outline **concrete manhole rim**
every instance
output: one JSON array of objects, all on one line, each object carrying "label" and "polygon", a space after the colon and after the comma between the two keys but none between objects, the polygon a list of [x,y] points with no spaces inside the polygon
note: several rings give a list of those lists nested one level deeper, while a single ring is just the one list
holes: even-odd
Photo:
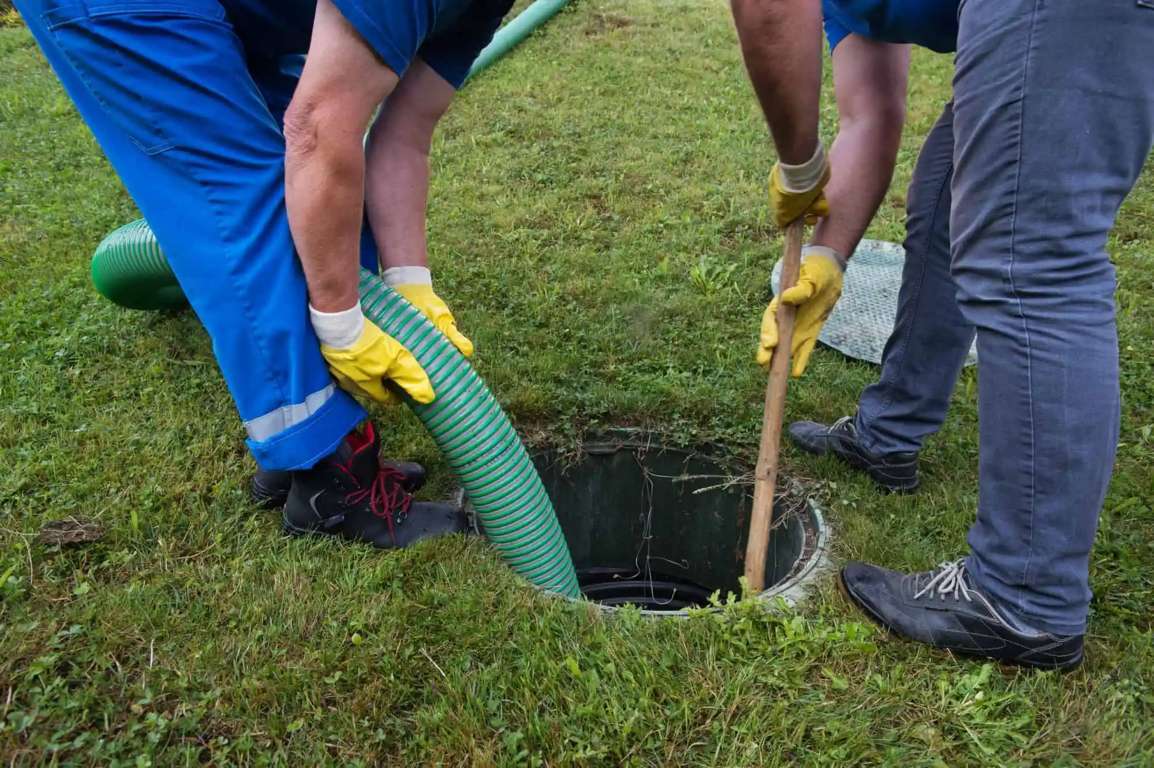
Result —
[{"label": "concrete manhole rim", "polygon": [[[752,599],[771,608],[780,597],[789,608],[801,605],[833,569],[831,554],[831,530],[820,507],[813,498],[808,496],[804,498],[806,516],[798,515],[805,539],[802,550],[788,575]],[[662,448],[694,453],[720,461],[745,464],[718,443],[707,443],[694,448],[681,448],[674,444],[655,441],[670,437],[654,431],[630,427],[618,427],[598,431],[574,446],[577,452],[592,453],[625,449],[644,450],[656,446]],[[663,611],[637,607],[621,607],[606,605],[583,598],[573,598],[533,586],[526,581],[526,585],[548,596],[585,609],[594,608],[604,615],[611,616],[622,610],[633,610],[648,618],[686,618],[695,613],[717,612],[722,610],[715,606]],[[533,454],[559,448],[540,445],[529,448]],[[462,490],[461,500],[472,517],[471,508]]]},{"label": "concrete manhole rim", "polygon": [[[806,503],[811,524],[803,525],[806,535],[806,547],[789,576],[758,594],[753,600],[771,608],[779,597],[791,608],[803,604],[818,582],[832,571],[833,566],[830,554],[830,543],[829,528],[819,507],[811,498],[807,498]],[[669,611],[661,611],[632,607],[607,606],[584,598],[574,598],[545,590],[539,589],[545,595],[582,608],[593,608],[610,617],[624,610],[631,610],[649,618],[687,618],[694,614],[705,612],[714,613],[723,610],[715,606]],[[811,535],[814,539],[812,549],[809,548]]]}]

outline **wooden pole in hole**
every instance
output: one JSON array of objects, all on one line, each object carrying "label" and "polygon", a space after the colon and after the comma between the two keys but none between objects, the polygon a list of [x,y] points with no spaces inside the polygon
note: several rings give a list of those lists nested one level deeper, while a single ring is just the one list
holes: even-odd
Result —
[{"label": "wooden pole in hole", "polygon": [[[759,453],[755,473],[755,488],[745,562],[745,577],[751,590],[759,593],[765,589],[765,573],[769,536],[773,523],[773,502],[777,478],[780,440],[790,367],[791,349],[796,307],[779,304],[777,315],[778,343],[772,355],[765,398]],[[804,218],[790,223],[786,229],[783,264],[778,296],[796,284],[800,270],[801,248],[804,231]]]}]

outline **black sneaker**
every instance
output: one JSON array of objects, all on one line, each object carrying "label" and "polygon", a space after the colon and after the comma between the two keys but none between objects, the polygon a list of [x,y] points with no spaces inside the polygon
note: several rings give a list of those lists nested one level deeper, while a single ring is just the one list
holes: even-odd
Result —
[{"label": "black sneaker", "polygon": [[[272,509],[283,507],[287,500],[292,484],[293,472],[280,470],[265,470],[258,468],[250,482],[250,496],[254,503],[263,508]],[[399,472],[403,477],[402,485],[410,493],[416,493],[426,482],[427,472],[421,464],[415,462],[397,461],[388,461],[381,464]],[[371,422],[365,422],[364,435],[374,443],[374,450],[379,452],[379,438]]]},{"label": "black sneaker", "polygon": [[404,487],[404,477],[399,471],[379,462],[376,448],[378,443],[368,435],[353,431],[335,453],[311,469],[293,473],[292,486],[282,515],[284,531],[292,535],[327,534],[367,543],[385,549],[406,547],[418,541],[442,535],[468,531],[464,510],[456,505],[445,503],[415,502]]},{"label": "black sneaker", "polygon": [[915,490],[919,484],[918,473],[918,456],[916,452],[904,452],[881,455],[868,453],[860,444],[852,416],[846,416],[829,425],[806,421],[793,422],[789,427],[789,434],[793,442],[807,452],[820,455],[832,453],[852,467],[863,470],[880,486],[892,492],[907,492]]},{"label": "black sneaker", "polygon": [[987,597],[975,587],[965,569],[964,560],[959,560],[926,572],[904,574],[866,563],[852,562],[841,571],[841,583],[850,599],[886,629],[909,639],[964,655],[990,658],[1009,664],[1052,669],[1069,670],[1079,666],[1083,657],[1083,635],[1059,636],[1024,627],[999,611]]}]

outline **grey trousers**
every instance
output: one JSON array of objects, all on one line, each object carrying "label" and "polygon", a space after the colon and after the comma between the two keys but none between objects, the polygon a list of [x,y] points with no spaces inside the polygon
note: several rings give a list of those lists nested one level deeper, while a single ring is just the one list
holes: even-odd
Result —
[{"label": "grey trousers", "polygon": [[911,186],[906,268],[899,303],[899,320],[886,349],[881,380],[862,394],[857,426],[872,451],[914,450],[939,427],[974,329],[979,340],[979,515],[970,532],[969,569],[979,587],[1028,625],[1060,634],[1083,633],[1091,594],[1088,582],[1089,555],[1113,465],[1120,414],[1114,271],[1104,247],[1121,203],[1135,183],[1154,141],[1154,0],[962,0],[953,99],[926,142]]},{"label": "grey trousers", "polygon": [[945,419],[954,386],[974,340],[975,328],[963,315],[957,303],[957,291],[950,272],[950,226],[951,188],[954,166],[953,105],[948,103],[923,144],[907,194],[906,253],[895,327],[884,347],[880,380],[861,393],[855,424],[864,447],[870,452],[883,454],[918,451],[926,438],[938,430]]}]

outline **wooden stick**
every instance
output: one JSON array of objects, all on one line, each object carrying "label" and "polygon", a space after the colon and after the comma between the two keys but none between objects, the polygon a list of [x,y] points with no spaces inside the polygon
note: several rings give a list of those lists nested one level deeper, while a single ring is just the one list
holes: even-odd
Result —
[{"label": "wooden stick", "polygon": [[[777,476],[780,441],[790,366],[791,349],[796,307],[780,304],[777,313],[778,343],[772,355],[765,399],[759,454],[755,472],[755,488],[745,562],[745,575],[749,588],[756,593],[765,590],[765,573],[769,536],[773,523],[773,505]],[[783,265],[778,296],[796,284],[800,269],[801,248],[804,229],[804,218],[791,223],[786,230]]]}]

